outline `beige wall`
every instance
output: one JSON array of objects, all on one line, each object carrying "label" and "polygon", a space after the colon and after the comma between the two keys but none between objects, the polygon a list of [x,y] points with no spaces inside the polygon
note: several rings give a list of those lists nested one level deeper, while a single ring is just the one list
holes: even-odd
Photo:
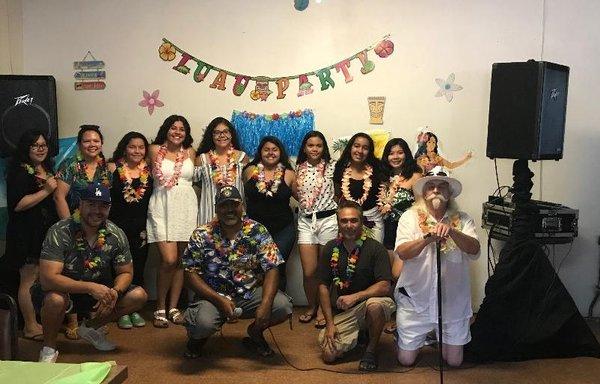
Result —
[{"label": "beige wall", "polygon": [[[476,154],[470,163],[454,172],[465,187],[459,203],[480,223],[481,204],[495,188],[494,163],[485,157],[485,151],[491,65],[495,62],[541,59],[570,65],[571,73],[564,160],[544,163],[540,184],[540,162],[531,166],[536,175],[535,196],[581,209],[580,234],[559,273],[582,312],[592,298],[598,267],[598,248],[595,243],[600,229],[600,215],[595,200],[600,190],[600,180],[589,176],[594,154],[599,148],[595,97],[600,84],[595,71],[600,65],[598,26],[600,6],[596,1],[513,0],[495,1],[356,1],[326,0],[320,5],[313,2],[305,12],[296,12],[291,1],[149,1],[22,0],[23,74],[53,74],[57,80],[61,136],[72,136],[83,122],[99,123],[107,134],[106,152],[111,152],[119,138],[128,130],[139,130],[152,138],[163,119],[174,112],[189,117],[197,144],[204,126],[216,115],[230,116],[233,109],[263,113],[284,112],[301,108],[314,109],[317,128],[331,138],[368,129],[367,96],[387,96],[383,128],[412,142],[418,127],[428,125],[440,135],[445,156],[456,160],[469,148]],[[358,61],[352,62],[353,83],[345,84],[342,77],[334,72],[335,88],[298,99],[294,94],[298,83],[293,81],[284,101],[252,102],[247,91],[239,98],[231,93],[231,78],[226,91],[220,92],[169,69],[173,64],[160,61],[156,50],[165,36],[194,55],[220,67],[243,73],[273,75],[296,74],[330,65],[372,43],[389,32],[395,44],[395,54],[384,60],[374,57],[376,69],[368,75],[360,75]],[[107,64],[107,90],[99,92],[74,92],[72,62],[81,59],[88,49]],[[438,89],[434,79],[454,72],[458,83],[464,87],[451,103],[433,96]],[[472,268],[474,303],[479,306],[487,276],[485,251]],[[160,89],[165,106],[150,116],[137,105],[143,90]],[[499,161],[501,184],[510,184],[511,161]],[[293,293],[302,302],[300,273],[295,259]],[[556,246],[557,264],[567,252],[568,247]],[[487,239],[484,230],[479,231],[483,245]]]}]

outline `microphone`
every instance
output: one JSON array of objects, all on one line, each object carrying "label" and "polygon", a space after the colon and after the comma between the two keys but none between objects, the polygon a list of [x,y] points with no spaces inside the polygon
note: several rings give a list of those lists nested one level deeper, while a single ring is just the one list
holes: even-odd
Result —
[{"label": "microphone", "polygon": [[243,309],[239,307],[236,307],[233,312],[232,318],[237,318],[241,317],[243,313]]}]

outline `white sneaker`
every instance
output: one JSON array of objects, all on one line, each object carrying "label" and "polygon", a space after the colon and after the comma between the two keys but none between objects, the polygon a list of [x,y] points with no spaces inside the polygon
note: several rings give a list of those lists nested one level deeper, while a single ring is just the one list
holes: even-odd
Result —
[{"label": "white sneaker", "polygon": [[104,351],[111,351],[116,349],[116,345],[112,342],[107,339],[105,334],[100,330],[95,329],[87,326],[83,321],[77,331],[78,335],[84,340],[85,340],[94,346],[97,350]]},{"label": "white sneaker", "polygon": [[55,363],[57,359],[59,352],[56,350],[50,347],[44,346],[40,352],[38,362],[49,363]]}]

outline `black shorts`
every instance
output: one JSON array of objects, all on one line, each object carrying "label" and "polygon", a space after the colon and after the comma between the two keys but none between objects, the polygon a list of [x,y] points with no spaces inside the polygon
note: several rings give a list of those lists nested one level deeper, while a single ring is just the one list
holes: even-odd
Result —
[{"label": "black shorts", "polygon": [[[76,313],[84,317],[89,316],[89,314],[93,312],[93,308],[98,301],[89,294],[66,294],[70,300],[66,313]],[[40,283],[36,282],[31,286],[30,291],[33,305],[36,313],[40,313],[43,305],[44,298],[47,292],[43,290]],[[137,287],[138,286],[132,284],[125,290],[125,295]]]}]

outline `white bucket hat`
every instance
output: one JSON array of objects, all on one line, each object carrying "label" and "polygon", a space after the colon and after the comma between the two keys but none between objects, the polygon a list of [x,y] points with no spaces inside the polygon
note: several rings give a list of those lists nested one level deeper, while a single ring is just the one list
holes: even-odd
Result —
[{"label": "white bucket hat", "polygon": [[462,184],[458,180],[447,175],[442,166],[436,166],[429,172],[425,176],[421,178],[416,181],[413,187],[413,191],[415,195],[420,196],[422,195],[423,189],[426,183],[430,181],[444,181],[448,183],[450,188],[451,197],[455,198],[461,194],[462,188]]}]

